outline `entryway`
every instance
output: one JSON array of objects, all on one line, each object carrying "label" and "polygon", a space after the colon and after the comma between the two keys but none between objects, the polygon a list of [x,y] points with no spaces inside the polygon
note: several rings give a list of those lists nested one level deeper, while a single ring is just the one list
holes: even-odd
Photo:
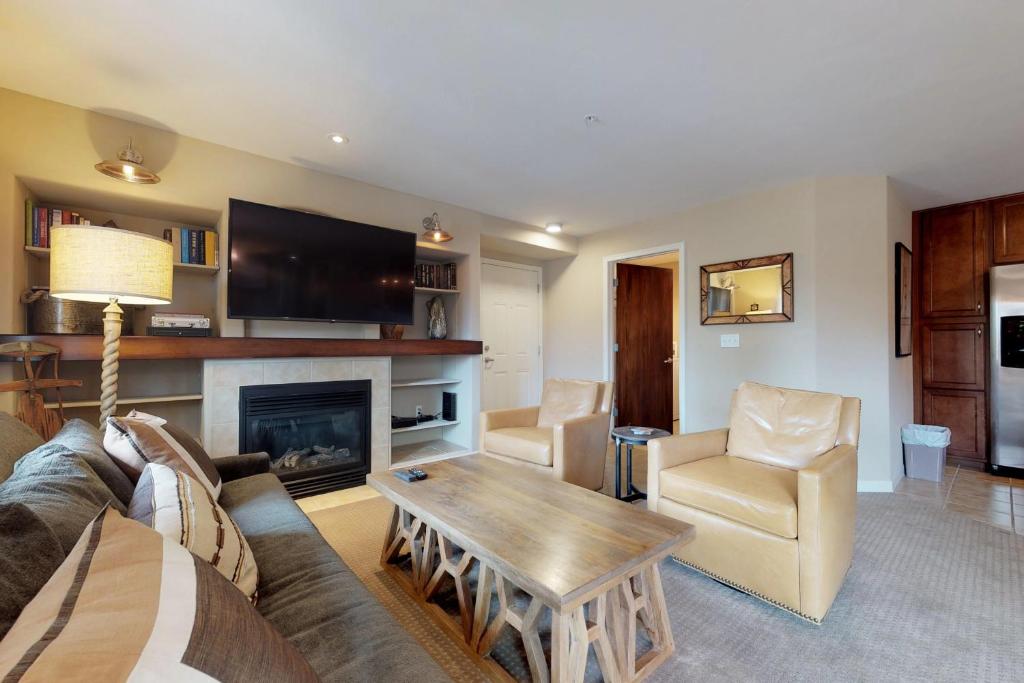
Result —
[{"label": "entryway", "polygon": [[657,428],[679,433],[683,408],[682,387],[683,365],[681,359],[683,309],[681,259],[683,244],[676,244],[605,258],[608,275],[608,307],[606,311],[606,364],[608,376],[614,378],[616,398],[614,425],[633,425]]},{"label": "entryway", "polygon": [[484,344],[481,405],[483,410],[489,410],[520,407],[539,404],[542,380],[541,359],[541,269],[535,266],[482,258],[481,267],[481,331]]}]

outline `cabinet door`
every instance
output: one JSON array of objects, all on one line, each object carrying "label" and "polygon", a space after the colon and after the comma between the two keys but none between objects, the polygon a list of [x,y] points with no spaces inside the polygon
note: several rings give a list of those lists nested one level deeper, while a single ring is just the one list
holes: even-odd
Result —
[{"label": "cabinet door", "polygon": [[974,390],[985,390],[985,363],[987,344],[985,325],[981,323],[957,323],[953,324],[926,324],[921,326],[922,342],[921,346],[923,383],[924,387]]},{"label": "cabinet door", "polygon": [[993,261],[997,264],[1015,263],[1024,262],[1024,194],[1011,198],[1006,198],[992,202],[992,223]]},{"label": "cabinet door", "polygon": [[984,278],[986,270],[986,206],[979,203],[928,212],[923,216],[920,248],[916,250],[922,260],[921,281],[921,315],[925,318],[967,316],[979,316],[984,314]]},{"label": "cabinet door", "polygon": [[965,458],[969,458],[984,461],[986,457],[986,446],[987,436],[984,392],[935,389],[923,389],[923,423],[948,427],[951,431],[951,442],[946,454]]}]

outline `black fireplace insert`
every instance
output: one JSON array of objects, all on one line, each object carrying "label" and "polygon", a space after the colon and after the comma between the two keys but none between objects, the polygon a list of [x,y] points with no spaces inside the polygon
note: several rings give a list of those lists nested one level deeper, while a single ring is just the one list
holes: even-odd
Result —
[{"label": "black fireplace insert", "polygon": [[355,380],[248,386],[241,387],[239,399],[239,441],[241,452],[265,451],[270,454],[271,471],[278,476],[291,495],[296,498],[364,484],[370,470],[371,396],[371,380]]}]

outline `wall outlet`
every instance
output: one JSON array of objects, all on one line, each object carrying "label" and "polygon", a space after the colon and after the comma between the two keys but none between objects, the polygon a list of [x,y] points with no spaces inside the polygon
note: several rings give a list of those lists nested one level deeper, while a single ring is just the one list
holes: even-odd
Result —
[{"label": "wall outlet", "polygon": [[421,405],[417,405],[416,408],[416,417],[421,417],[423,414],[423,409]]},{"label": "wall outlet", "polygon": [[739,334],[722,334],[720,337],[720,348],[740,348],[740,338]]}]

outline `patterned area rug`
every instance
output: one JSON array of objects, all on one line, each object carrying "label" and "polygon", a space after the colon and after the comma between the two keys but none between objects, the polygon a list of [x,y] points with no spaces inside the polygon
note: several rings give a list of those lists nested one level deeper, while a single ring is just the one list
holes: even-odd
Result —
[{"label": "patterned area rug", "polygon": [[[662,574],[677,648],[672,658],[651,675],[652,681],[709,680],[781,680],[1004,681],[1024,679],[1024,538],[942,509],[939,505],[892,494],[859,494],[855,563],[823,626],[815,626],[669,560],[663,565]],[[447,641],[448,637],[377,564],[390,508],[388,501],[378,498],[311,513],[310,517],[340,555],[390,611],[415,636],[456,681],[486,680],[485,674],[469,656]],[[515,638],[508,637],[495,655],[504,660],[516,654]],[[595,669],[588,666],[588,679],[594,678]]]}]

